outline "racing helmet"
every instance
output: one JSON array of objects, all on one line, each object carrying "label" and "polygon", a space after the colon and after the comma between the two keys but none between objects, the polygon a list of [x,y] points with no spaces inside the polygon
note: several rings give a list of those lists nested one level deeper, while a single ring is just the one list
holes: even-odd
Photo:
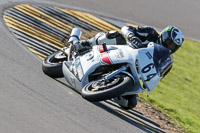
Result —
[{"label": "racing helmet", "polygon": [[184,40],[184,37],[182,33],[179,29],[175,27],[170,25],[171,26],[168,26],[164,29],[161,31],[161,37],[160,35],[161,43],[162,45],[167,48],[172,52],[170,53],[174,53],[182,44]]}]

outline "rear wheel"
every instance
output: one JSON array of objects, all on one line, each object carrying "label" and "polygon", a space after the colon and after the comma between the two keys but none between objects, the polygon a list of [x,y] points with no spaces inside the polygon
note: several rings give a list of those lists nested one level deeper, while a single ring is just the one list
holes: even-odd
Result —
[{"label": "rear wheel", "polygon": [[122,108],[126,110],[128,110],[136,107],[137,103],[137,94],[133,95],[123,96],[121,97],[125,99],[129,101],[128,102],[127,106],[121,105],[121,109]]},{"label": "rear wheel", "polygon": [[117,75],[111,79],[107,81],[106,82],[103,78],[99,80],[95,81],[93,81],[84,86],[83,90],[82,88],[82,93],[81,93],[84,98],[90,101],[94,101],[93,102],[97,101],[101,101],[113,98],[114,97],[120,96],[122,94],[133,87],[134,83],[132,79],[128,76],[126,75],[120,74],[118,75]]},{"label": "rear wheel", "polygon": [[45,74],[53,78],[59,78],[63,77],[62,66],[63,60],[64,62],[67,58],[65,54],[60,50],[46,57],[42,64],[42,69]]}]

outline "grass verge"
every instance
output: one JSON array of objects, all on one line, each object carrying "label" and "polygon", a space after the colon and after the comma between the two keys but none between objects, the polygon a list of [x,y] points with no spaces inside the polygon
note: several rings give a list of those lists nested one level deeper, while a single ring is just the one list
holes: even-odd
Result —
[{"label": "grass verge", "polygon": [[193,41],[185,39],[183,46],[174,54],[174,62],[173,67],[169,74],[158,84],[154,91],[150,92],[150,96],[148,99],[145,92],[139,95],[139,96],[144,98],[147,102],[160,109],[165,113],[175,119],[174,123],[179,126],[184,130],[188,132],[196,133],[200,131],[200,42]]}]

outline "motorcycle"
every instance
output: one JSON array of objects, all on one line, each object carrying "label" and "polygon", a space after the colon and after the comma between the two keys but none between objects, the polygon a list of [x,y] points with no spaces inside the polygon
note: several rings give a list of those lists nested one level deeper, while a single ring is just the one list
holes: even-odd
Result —
[{"label": "motorcycle", "polygon": [[81,30],[78,28],[74,28],[71,33],[69,40],[69,46],[62,49],[48,56],[43,62],[42,68],[44,73],[53,78],[59,78],[64,76],[66,80],[73,88],[81,93],[82,97],[89,101],[93,102],[106,100],[113,99],[117,103],[123,108],[129,109],[136,106],[137,102],[137,94],[146,91],[151,91],[155,88],[158,83],[166,74],[171,67],[173,60],[170,56],[171,55],[168,49],[160,45],[156,44],[152,42],[148,44],[147,48],[135,49],[129,45],[108,45],[104,43],[101,45],[96,45],[89,49],[78,51],[74,50],[74,44],[79,42],[81,34]]}]

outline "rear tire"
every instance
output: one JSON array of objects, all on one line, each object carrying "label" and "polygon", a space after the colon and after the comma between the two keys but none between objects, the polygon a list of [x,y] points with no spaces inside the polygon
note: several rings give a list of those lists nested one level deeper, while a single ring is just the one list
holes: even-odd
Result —
[{"label": "rear tire", "polygon": [[64,62],[67,58],[63,53],[61,50],[58,51],[50,55],[45,58],[42,64],[42,69],[45,74],[53,78],[60,78],[64,76],[62,70],[62,66],[63,60]]},{"label": "rear tire", "polygon": [[137,94],[134,95],[122,96],[124,99],[128,100],[128,105],[126,106],[121,105],[121,109],[122,108],[126,110],[132,109],[136,107],[137,103]]},{"label": "rear tire", "polygon": [[[121,75],[117,75],[107,82],[101,79],[96,81],[93,81],[84,86],[84,87],[81,94],[83,98],[88,99],[86,100],[94,102],[98,101],[101,101],[113,98],[114,97],[120,96],[121,94],[125,93],[125,92],[133,87],[134,83],[133,81],[129,76],[120,74]],[[98,90],[96,89],[97,87],[98,89]]]}]

